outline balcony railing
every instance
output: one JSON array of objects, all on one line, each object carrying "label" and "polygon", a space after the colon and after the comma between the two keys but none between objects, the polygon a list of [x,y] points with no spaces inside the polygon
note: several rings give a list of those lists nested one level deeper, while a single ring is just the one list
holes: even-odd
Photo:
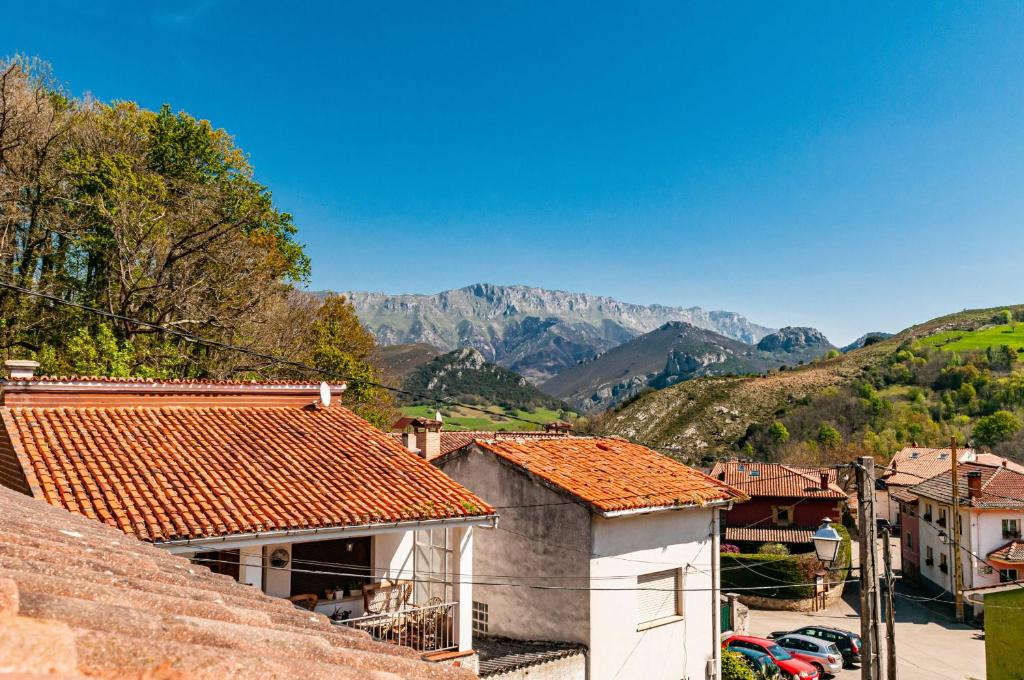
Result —
[{"label": "balcony railing", "polygon": [[944,573],[948,573],[948,567],[947,563],[941,563],[939,566],[940,571]]},{"label": "balcony railing", "polygon": [[946,527],[947,522],[945,516],[940,516],[938,520],[936,522],[937,525],[941,527]]},{"label": "balcony railing", "polygon": [[1002,532],[1002,537],[1005,539],[1018,539],[1022,536],[1020,531],[1014,531],[1008,530]]},{"label": "balcony railing", "polygon": [[454,633],[455,601],[422,607],[410,607],[401,611],[369,615],[357,618],[335,621],[335,625],[342,625],[367,632],[377,640],[407,647],[426,653],[455,649],[459,646]]},{"label": "balcony railing", "polygon": [[930,558],[926,558],[925,563],[928,566],[933,566],[934,564],[934,559]]}]

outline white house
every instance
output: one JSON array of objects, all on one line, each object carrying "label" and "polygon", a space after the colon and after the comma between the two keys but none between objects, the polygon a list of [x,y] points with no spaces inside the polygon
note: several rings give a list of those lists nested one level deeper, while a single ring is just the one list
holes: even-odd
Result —
[{"label": "white house", "polygon": [[586,666],[573,673],[543,675],[539,669],[529,677],[643,678],[647,680],[718,677],[720,673],[719,545],[719,513],[745,497],[737,490],[645,447],[617,439],[566,437],[554,439],[480,440],[434,461],[445,473],[494,505],[502,517],[497,528],[476,533],[473,571],[478,574],[473,603],[475,633],[506,638],[572,642],[587,647]]},{"label": "white house", "polygon": [[938,475],[909,488],[906,492],[915,496],[920,572],[925,587],[934,591],[954,591],[953,560],[960,557],[963,573],[963,586],[967,590],[1024,578],[1024,544],[1021,540],[1021,530],[1024,525],[1024,475],[1008,466],[968,463],[958,467],[958,490],[960,498],[960,526],[962,550],[957,550],[953,536],[954,528],[952,482],[952,473]]},{"label": "white house", "polygon": [[[936,448],[908,446],[895,453],[887,466],[880,473],[876,484],[875,497],[876,516],[887,520],[892,524],[899,524],[899,501],[891,494],[896,494],[936,475],[951,472],[951,448]],[[959,463],[975,462],[978,454],[972,449],[963,447],[957,451]]]},{"label": "white house", "polygon": [[449,661],[466,656],[460,664],[474,666],[471,627],[473,526],[493,525],[497,518],[492,507],[391,438],[337,403],[344,387],[295,382],[161,381],[130,379],[72,379],[33,377],[31,372],[4,380],[0,394],[0,484],[102,522],[267,592],[332,616],[339,622]]}]

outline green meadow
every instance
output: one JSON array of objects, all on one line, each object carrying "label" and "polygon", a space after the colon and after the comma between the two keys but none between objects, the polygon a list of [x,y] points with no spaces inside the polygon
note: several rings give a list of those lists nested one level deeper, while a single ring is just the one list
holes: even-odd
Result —
[{"label": "green meadow", "polygon": [[1024,322],[1005,325],[1000,325],[973,331],[948,331],[936,334],[923,339],[922,344],[951,352],[958,351],[984,350],[990,347],[997,347],[1006,345],[1014,349],[1024,348]]},{"label": "green meadow", "polygon": [[[539,426],[509,418],[507,415],[512,415],[541,423],[547,423],[560,420],[560,412],[556,410],[542,409],[531,411],[516,410],[507,413],[496,406],[481,406],[494,414],[488,415],[477,410],[460,407],[451,407],[442,405],[440,409],[447,430],[484,430],[509,431],[538,430]],[[404,416],[433,418],[438,409],[436,406],[405,406],[400,409]]]}]

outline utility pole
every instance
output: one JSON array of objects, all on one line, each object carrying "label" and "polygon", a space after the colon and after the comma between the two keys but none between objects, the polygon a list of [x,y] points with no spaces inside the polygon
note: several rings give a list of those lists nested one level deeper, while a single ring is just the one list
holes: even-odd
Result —
[{"label": "utility pole", "polygon": [[882,533],[884,569],[884,575],[886,586],[886,600],[885,604],[887,655],[886,680],[897,680],[894,608],[894,595],[895,579],[892,568],[889,527],[884,527]]},{"label": "utility pole", "polygon": [[879,581],[877,563],[877,532],[874,501],[875,487],[874,459],[869,456],[859,457],[857,466],[858,488],[858,508],[861,533],[860,550],[860,581],[862,656],[861,675],[862,680],[882,680],[879,626],[880,599],[878,589]]},{"label": "utility pole", "polygon": [[951,464],[953,508],[952,515],[950,519],[951,525],[947,530],[952,546],[952,563],[954,579],[955,611],[956,621],[964,622],[963,579],[960,549],[962,541],[960,514],[960,501],[958,479],[958,456],[955,436],[951,436]]}]

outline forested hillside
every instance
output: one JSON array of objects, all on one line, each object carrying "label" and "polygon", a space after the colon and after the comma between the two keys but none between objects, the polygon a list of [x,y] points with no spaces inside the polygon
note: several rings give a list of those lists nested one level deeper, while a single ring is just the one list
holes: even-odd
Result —
[{"label": "forested hillside", "polygon": [[[124,319],[137,319],[362,378],[375,376],[367,360],[375,340],[360,326],[351,305],[336,296],[323,301],[295,289],[309,278],[310,266],[291,216],[274,203],[270,190],[258,182],[246,156],[227,132],[166,105],[154,112],[127,101],[108,103],[71,97],[43,64],[20,59],[0,64],[0,281],[121,316],[113,320],[6,288],[0,290],[0,344],[5,358],[37,358],[46,373],[165,377],[320,377],[295,366],[183,340]],[[363,383],[353,383],[345,398],[363,414],[383,423],[391,416],[387,397]]]},{"label": "forested hillside", "polygon": [[1024,363],[1019,358],[1024,342],[1024,306],[964,312],[936,319],[835,358],[821,360],[797,369],[774,372],[765,377],[695,379],[644,396],[608,415],[599,425],[604,431],[659,444],[693,461],[740,454],[770,460],[818,462],[849,458],[853,450],[885,458],[905,444],[947,445],[951,437],[1019,458],[1024,448]]}]

